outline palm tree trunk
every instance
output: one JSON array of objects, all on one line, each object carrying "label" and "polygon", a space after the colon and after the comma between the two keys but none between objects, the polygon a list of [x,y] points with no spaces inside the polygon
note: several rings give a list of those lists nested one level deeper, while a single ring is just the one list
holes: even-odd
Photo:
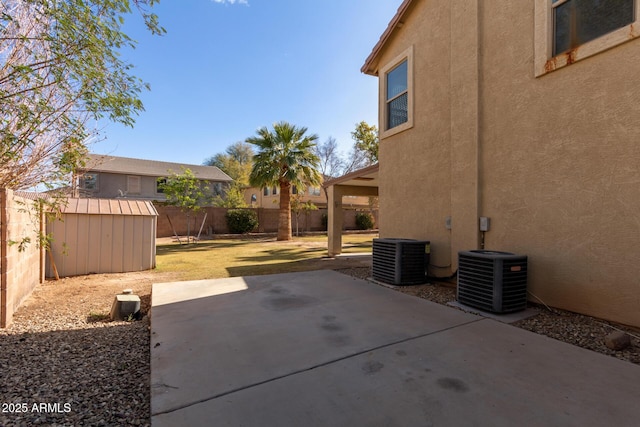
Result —
[{"label": "palm tree trunk", "polygon": [[291,219],[290,189],[290,182],[280,182],[280,197],[279,220],[277,239],[279,241],[285,241],[292,240]]}]

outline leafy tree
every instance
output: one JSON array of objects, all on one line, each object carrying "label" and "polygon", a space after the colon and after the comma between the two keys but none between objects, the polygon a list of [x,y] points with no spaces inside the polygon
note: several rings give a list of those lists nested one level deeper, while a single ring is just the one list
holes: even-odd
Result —
[{"label": "leafy tree", "polygon": [[356,128],[351,134],[355,142],[354,148],[363,152],[367,160],[368,166],[378,162],[378,155],[379,141],[378,130],[375,125],[369,125],[364,121],[359,122],[361,123],[356,124]]},{"label": "leafy tree", "polygon": [[201,206],[207,204],[207,198],[206,194],[210,190],[203,181],[198,179],[189,168],[183,168],[183,172],[179,174],[174,173],[169,177],[165,179],[159,177],[158,186],[164,193],[167,199],[166,204],[179,207],[186,215],[187,219],[187,242],[191,241],[190,230],[190,219],[191,213],[195,213],[200,210]]},{"label": "leafy tree", "polygon": [[131,74],[132,65],[120,59],[119,51],[126,47],[135,47],[135,42],[122,31],[125,17],[131,14],[133,5],[140,11],[149,30],[156,35],[165,32],[158,24],[157,16],[148,11],[158,0],[84,0],[2,0],[0,17],[0,155],[0,186],[15,189],[29,188],[43,183],[51,185],[68,179],[71,172],[81,165],[86,154],[86,141],[89,136],[86,126],[89,120],[106,117],[112,121],[132,126],[136,115],[144,109],[138,95],[149,86]]},{"label": "leafy tree", "polygon": [[304,188],[310,185],[318,186],[322,183],[322,178],[318,169],[319,158],[314,151],[317,135],[306,135],[307,127],[297,127],[286,122],[278,122],[273,125],[273,132],[264,127],[257,131],[257,136],[249,137],[246,142],[255,145],[258,151],[254,158],[254,162],[250,176],[250,185],[260,188],[276,186],[280,187],[279,222],[277,240],[292,240],[290,191],[292,184],[299,188]]},{"label": "leafy tree", "polygon": [[247,207],[244,198],[243,190],[249,183],[249,176],[251,171],[254,152],[251,145],[243,142],[236,142],[227,148],[225,152],[217,154],[205,160],[204,164],[210,166],[216,166],[228,175],[234,180],[230,186],[224,198],[222,197],[217,198],[214,204],[219,207],[236,208]]},{"label": "leafy tree", "polygon": [[318,210],[318,207],[312,202],[310,200],[305,202],[302,201],[302,197],[305,191],[301,190],[296,195],[292,195],[291,200],[291,209],[294,213],[296,218],[296,236],[299,236],[299,218],[301,213],[305,213],[305,217],[307,218],[307,226],[308,224],[308,216],[311,211]]},{"label": "leafy tree", "polygon": [[251,145],[243,142],[236,142],[227,148],[224,153],[217,154],[205,160],[204,164],[210,166],[216,166],[232,178],[236,182],[244,186],[249,185],[249,176],[252,168],[254,152]]},{"label": "leafy tree", "polygon": [[346,174],[373,164],[377,162],[378,146],[378,138],[376,126],[369,126],[365,121],[356,124],[355,130],[351,133],[354,143],[351,150],[345,159],[342,173]]},{"label": "leafy tree", "polygon": [[218,207],[231,208],[243,208],[248,207],[244,199],[244,193],[242,189],[235,182],[228,188],[224,197],[220,196],[216,196],[213,202],[214,206]]},{"label": "leafy tree", "polygon": [[[351,165],[355,167],[347,172],[350,172],[374,164],[378,162],[379,136],[377,127],[374,125],[368,125],[364,120],[356,125],[355,131],[351,133],[354,143]],[[368,198],[371,212],[378,204],[378,196],[372,196]]]}]

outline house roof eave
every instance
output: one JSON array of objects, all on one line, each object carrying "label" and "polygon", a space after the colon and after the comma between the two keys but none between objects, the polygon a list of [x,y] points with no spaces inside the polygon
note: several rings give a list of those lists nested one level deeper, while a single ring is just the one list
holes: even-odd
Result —
[{"label": "house roof eave", "polygon": [[161,177],[169,176],[172,172],[177,173],[182,167],[191,169],[198,179],[216,182],[233,182],[232,178],[215,166],[194,165],[152,160],[133,158],[96,154],[89,154],[87,157],[87,165],[78,169],[78,173],[98,172],[144,176]]},{"label": "house roof eave", "polygon": [[368,75],[377,76],[378,71],[377,60],[380,53],[384,46],[395,30],[401,28],[404,18],[410,7],[415,0],[404,0],[402,4],[399,7],[395,15],[390,22],[377,43],[361,68],[361,72]]}]

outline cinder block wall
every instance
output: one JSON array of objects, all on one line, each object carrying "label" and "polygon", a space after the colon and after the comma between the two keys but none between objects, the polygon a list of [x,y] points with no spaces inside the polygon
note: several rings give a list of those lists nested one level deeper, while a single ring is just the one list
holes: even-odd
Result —
[{"label": "cinder block wall", "polygon": [[[22,302],[28,297],[36,286],[43,281],[44,251],[40,250],[38,243],[38,231],[41,223],[41,219],[37,211],[34,201],[15,196],[11,190],[0,189],[0,296],[0,327],[5,328],[11,324],[13,315]],[[18,244],[27,238],[31,241],[23,245]]]},{"label": "cinder block wall", "polygon": [[[207,216],[202,232],[203,235],[218,234],[226,234],[230,232],[225,218],[228,208],[205,207],[195,214],[191,214],[189,218],[191,236],[197,236],[206,212]],[[164,206],[156,204],[155,207],[158,212],[157,231],[157,237],[170,237],[174,235],[171,225],[175,228],[175,232],[181,235],[187,235],[187,215],[178,208],[171,206]],[[264,233],[276,233],[278,226],[278,209],[249,208],[257,212],[259,224],[257,232]],[[321,216],[327,212],[325,208],[307,213],[300,213],[298,226],[300,231],[325,231]],[[356,229],[355,218],[357,211],[353,209],[344,209],[344,230],[351,230]],[[295,213],[292,213],[292,230],[295,234],[296,221]],[[377,211],[374,215],[377,223]]]}]

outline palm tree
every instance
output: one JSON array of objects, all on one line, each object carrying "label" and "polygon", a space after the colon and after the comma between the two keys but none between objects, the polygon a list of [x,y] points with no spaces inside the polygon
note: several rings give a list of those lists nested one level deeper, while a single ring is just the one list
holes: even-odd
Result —
[{"label": "palm tree", "polygon": [[286,122],[278,122],[273,125],[273,133],[264,127],[257,131],[257,136],[247,138],[246,142],[256,146],[257,150],[249,180],[251,185],[259,188],[279,186],[280,190],[279,220],[277,240],[292,240],[291,221],[291,206],[290,199],[291,187],[304,188],[308,186],[320,186],[322,181],[321,175],[318,171],[319,159],[315,152],[315,142],[319,137],[315,135],[304,136],[308,129],[304,127],[297,127]]}]

